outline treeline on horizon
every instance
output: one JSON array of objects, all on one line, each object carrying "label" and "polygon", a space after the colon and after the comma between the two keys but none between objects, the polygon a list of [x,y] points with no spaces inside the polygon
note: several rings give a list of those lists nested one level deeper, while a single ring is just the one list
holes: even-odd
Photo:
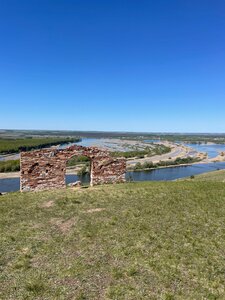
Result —
[{"label": "treeline on horizon", "polygon": [[61,144],[73,142],[78,142],[82,139],[76,138],[67,138],[63,137],[65,138],[33,138],[13,139],[0,139],[0,154],[10,154],[17,153],[23,151],[27,151],[36,149],[40,149],[51,146]]},{"label": "treeline on horizon", "polygon": [[105,131],[86,131],[64,130],[6,130],[0,129],[0,138],[15,137],[13,138],[40,137],[68,137],[72,138],[76,137],[97,138],[126,138],[142,140],[143,139],[157,139],[173,141],[194,142],[206,142],[225,143],[225,133],[177,133],[173,132],[169,133],[161,132],[134,132],[112,131],[111,132]]},{"label": "treeline on horizon", "polygon": [[156,139],[168,141],[173,142],[179,142],[195,144],[204,144],[211,143],[220,144],[224,144],[225,142],[225,136],[223,135],[181,135],[177,134],[175,135],[163,135],[151,136],[151,139]]}]

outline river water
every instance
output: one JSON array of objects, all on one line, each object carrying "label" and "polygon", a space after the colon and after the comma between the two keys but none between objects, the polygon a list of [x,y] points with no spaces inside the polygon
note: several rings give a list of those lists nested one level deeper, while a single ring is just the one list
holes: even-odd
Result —
[{"label": "river water", "polygon": [[69,147],[67,146],[78,145],[87,147],[91,147],[91,146],[109,149],[112,151],[129,151],[134,149],[131,149],[127,146],[124,145],[124,143],[120,144],[114,141],[115,140],[110,141],[110,139],[104,138],[81,138],[83,139],[79,142],[75,143],[63,144],[59,146],[59,149],[63,149]]},{"label": "river water", "polygon": [[[169,181],[191,176],[192,175],[196,175],[204,173],[221,169],[225,169],[225,162],[219,162],[215,163],[201,164],[197,164],[186,166],[181,166],[162,168],[153,170],[133,172],[126,172],[126,179],[129,181]],[[18,191],[20,187],[19,178],[7,178],[5,179],[0,179],[0,192],[5,192]],[[90,182],[90,178],[89,175],[80,176],[74,175],[66,175],[66,184],[80,180],[81,180],[84,185]]]},{"label": "river water", "polygon": [[199,152],[203,152],[208,154],[208,158],[214,158],[219,155],[220,152],[224,152],[225,150],[225,144],[184,144],[187,146]]},{"label": "river water", "polygon": [[[195,150],[193,153],[193,155],[195,151],[200,152],[207,153],[209,159],[217,157],[220,153],[225,151],[225,144],[201,144],[183,143],[178,141],[175,143],[182,144]],[[158,143],[161,141],[159,140],[145,140],[145,142],[150,143]],[[190,153],[191,155],[191,152]]]},{"label": "river water", "polygon": [[[192,175],[196,175],[215,170],[221,169],[225,169],[225,162],[217,162],[215,163],[199,164],[195,164],[187,166],[181,166],[171,167],[145,171],[131,172],[126,172],[126,179],[129,181],[164,181],[175,180],[181,178],[188,177]],[[225,144],[184,144],[199,152],[207,152],[209,158],[213,158],[217,156],[220,152],[225,151]],[[5,192],[18,191],[20,187],[19,178],[6,178],[4,179],[0,179],[0,192]],[[66,175],[66,184],[79,180],[83,183],[89,183],[90,180],[89,175],[87,175],[80,177],[76,175]],[[84,146],[102,145],[104,141],[103,139],[86,138],[77,144]],[[158,142],[158,140],[146,140],[146,142]],[[69,145],[62,145],[62,148],[67,146]]]}]

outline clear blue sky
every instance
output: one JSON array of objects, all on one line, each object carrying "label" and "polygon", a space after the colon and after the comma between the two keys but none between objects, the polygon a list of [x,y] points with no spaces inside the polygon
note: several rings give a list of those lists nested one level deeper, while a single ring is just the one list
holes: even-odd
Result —
[{"label": "clear blue sky", "polygon": [[103,0],[0,0],[0,128],[31,129],[108,130],[121,131],[225,132],[225,0],[217,0]]}]

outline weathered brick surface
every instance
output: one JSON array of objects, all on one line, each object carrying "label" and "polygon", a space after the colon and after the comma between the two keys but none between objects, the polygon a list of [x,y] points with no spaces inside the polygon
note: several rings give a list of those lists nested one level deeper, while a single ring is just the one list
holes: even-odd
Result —
[{"label": "weathered brick surface", "polygon": [[65,149],[54,149],[52,148],[39,150],[28,152],[22,152],[20,159],[21,164],[20,181],[20,191],[30,191],[66,187],[65,180],[66,164],[67,160],[76,155],[83,155],[89,157],[91,161],[91,185],[111,183],[125,182],[126,163],[125,159],[111,157],[109,152],[101,150],[95,147],[72,146]]}]

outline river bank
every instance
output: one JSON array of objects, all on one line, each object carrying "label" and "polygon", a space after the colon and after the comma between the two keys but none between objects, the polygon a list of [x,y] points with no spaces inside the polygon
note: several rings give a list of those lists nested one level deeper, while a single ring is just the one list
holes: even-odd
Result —
[{"label": "river bank", "polygon": [[[225,163],[225,160],[219,160],[215,161],[209,161],[211,162],[206,161],[202,161],[190,163],[188,163],[176,165],[161,166],[150,168],[139,169],[135,170],[132,168],[128,166],[127,168],[127,172],[138,172],[136,173],[140,172],[153,171],[161,169],[168,169],[175,168],[192,166],[199,165],[211,165],[213,166],[218,163]],[[0,179],[15,178],[19,178],[20,176],[20,172],[7,172],[5,173],[0,173]],[[74,167],[70,167],[66,169],[66,175],[77,175],[79,170],[80,170],[80,167],[76,166]]]},{"label": "river bank", "polygon": [[[225,169],[225,162],[219,162],[215,163],[204,163],[188,165],[182,165],[178,166],[166,167],[161,168],[135,172],[133,171],[126,171],[126,179],[128,182],[151,181],[172,181],[183,178],[189,178],[195,176],[199,174],[203,174],[208,172]],[[20,187],[20,180],[19,176],[14,178],[4,178],[0,179],[0,193],[8,192],[12,192],[19,191]],[[83,185],[88,185],[90,181],[90,175],[86,174],[81,176],[75,175],[77,174],[72,174],[73,170],[70,170],[71,174],[66,174],[66,184],[72,183],[78,180],[82,182]]]}]

